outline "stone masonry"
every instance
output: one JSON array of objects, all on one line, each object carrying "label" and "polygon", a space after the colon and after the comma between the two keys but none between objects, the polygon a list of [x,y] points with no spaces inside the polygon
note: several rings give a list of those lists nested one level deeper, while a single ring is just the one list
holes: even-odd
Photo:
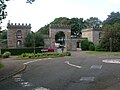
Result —
[{"label": "stone masonry", "polygon": [[27,35],[27,34],[31,32],[31,24],[23,24],[17,23],[19,24],[14,23],[16,24],[10,23],[8,23],[7,26],[8,30],[7,31],[7,36],[8,44],[8,48],[20,48],[24,47],[24,41]]}]

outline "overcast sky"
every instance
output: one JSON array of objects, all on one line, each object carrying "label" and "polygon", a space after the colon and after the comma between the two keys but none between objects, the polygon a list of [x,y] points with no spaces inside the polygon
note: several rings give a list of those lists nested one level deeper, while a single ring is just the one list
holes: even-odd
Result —
[{"label": "overcast sky", "polygon": [[97,17],[101,20],[103,21],[104,20],[108,17],[106,16],[109,15],[112,11],[116,12],[120,10],[120,0],[34,0],[36,1],[32,4],[30,4],[26,3],[26,0],[12,0],[6,4],[8,5],[6,10],[8,13],[7,19],[3,20],[2,26],[4,27],[8,24],[7,23],[9,19],[11,23],[31,23],[32,27],[31,31],[36,31],[45,25],[51,22],[56,18],[60,17],[64,17],[73,18],[73,17],[82,18],[86,19],[90,17]]}]

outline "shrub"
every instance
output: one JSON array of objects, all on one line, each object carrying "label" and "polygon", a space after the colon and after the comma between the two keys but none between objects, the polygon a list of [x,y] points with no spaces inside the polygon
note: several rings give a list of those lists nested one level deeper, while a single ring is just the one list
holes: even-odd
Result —
[{"label": "shrub", "polygon": [[88,40],[85,40],[81,41],[81,49],[84,50],[88,50],[89,48],[88,49],[89,45],[89,41]]},{"label": "shrub", "polygon": [[95,48],[94,44],[90,44],[89,47],[89,48],[90,51],[94,51],[95,49]]},{"label": "shrub", "polygon": [[4,58],[9,58],[11,54],[11,53],[7,51],[1,56]]},{"label": "shrub", "polygon": [[101,44],[95,46],[95,51],[106,51],[102,46]]},{"label": "shrub", "polygon": [[87,40],[83,40],[82,42],[81,40],[81,49],[84,50],[89,50],[94,51],[95,49],[94,43]]}]

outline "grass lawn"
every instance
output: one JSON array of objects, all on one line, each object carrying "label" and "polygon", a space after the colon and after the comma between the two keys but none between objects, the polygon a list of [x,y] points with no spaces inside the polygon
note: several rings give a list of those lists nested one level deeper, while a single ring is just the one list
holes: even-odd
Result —
[{"label": "grass lawn", "polygon": [[103,52],[93,51],[89,51],[85,53],[90,54],[97,54],[110,56],[120,56],[120,52]]},{"label": "grass lawn", "polygon": [[0,62],[0,69],[5,66]]}]

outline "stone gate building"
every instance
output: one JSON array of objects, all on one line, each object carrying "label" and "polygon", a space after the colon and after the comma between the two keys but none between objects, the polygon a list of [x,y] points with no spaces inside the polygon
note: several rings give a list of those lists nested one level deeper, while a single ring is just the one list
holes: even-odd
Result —
[{"label": "stone gate building", "polygon": [[51,24],[49,27],[49,36],[44,40],[45,44],[45,47],[49,48],[47,47],[51,48],[55,47],[55,43],[56,43],[55,39],[55,35],[59,32],[63,32],[65,36],[64,37],[65,44],[64,47],[65,45],[65,50],[77,50],[77,48],[80,48],[80,41],[86,38],[71,38],[71,26],[67,25],[59,25],[61,24],[58,25],[54,24],[56,25]]},{"label": "stone gate building", "polygon": [[24,42],[27,35],[27,34],[31,32],[31,24],[19,24],[21,23],[15,24],[17,23],[14,24],[9,22],[7,25],[8,30],[7,31],[7,38],[8,48],[20,48],[24,47]]}]

